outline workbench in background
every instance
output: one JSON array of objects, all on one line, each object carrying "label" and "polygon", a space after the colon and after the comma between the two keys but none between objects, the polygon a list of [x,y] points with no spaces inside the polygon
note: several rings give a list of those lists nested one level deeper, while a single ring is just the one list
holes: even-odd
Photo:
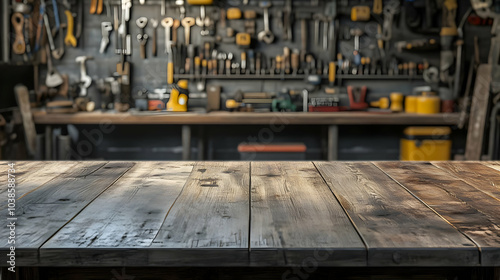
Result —
[{"label": "workbench in background", "polygon": [[[499,279],[500,255],[500,162],[180,162],[35,162],[16,162],[17,201],[16,206],[17,227],[16,252],[17,269],[39,274],[41,279],[111,279],[113,270],[140,278],[155,272],[155,278],[208,279],[281,279],[285,272],[291,277],[300,271],[309,275],[311,279],[337,279],[336,269],[351,277],[367,274],[384,273],[379,279],[388,279],[389,275],[415,279]],[[0,266],[7,267],[6,254],[10,246],[5,239],[0,247]],[[8,162],[0,162],[0,174],[7,174]],[[1,176],[2,192],[6,196],[6,176]],[[0,236],[8,236],[9,228],[0,227]],[[10,275],[4,268],[3,276]]]},{"label": "workbench in background", "polygon": [[[104,113],[100,112],[68,114],[50,114],[40,111],[34,113],[34,120],[36,124],[45,126],[46,136],[46,158],[51,160],[53,143],[52,131],[54,126],[63,126],[71,124],[78,125],[95,125],[99,130],[99,125],[160,125],[162,130],[170,126],[182,126],[182,140],[183,154],[182,159],[187,160],[191,159],[191,139],[193,133],[198,136],[198,148],[203,150],[204,144],[207,140],[199,130],[208,130],[214,126],[247,126],[254,125],[271,131],[283,126],[298,126],[298,125],[327,127],[326,140],[327,146],[325,159],[334,160],[338,159],[338,152],[339,126],[384,125],[396,126],[401,125],[407,126],[418,125],[444,125],[453,126],[458,123],[459,114],[433,114],[429,115],[373,113],[361,112],[313,113],[241,113],[215,112],[206,114],[198,113],[151,113],[147,114],[117,113]],[[203,151],[198,150],[198,159],[203,160]],[[227,137],[231,136],[231,129],[226,129]],[[192,128],[197,129],[194,133]],[[279,130],[274,132],[278,134]]]}]

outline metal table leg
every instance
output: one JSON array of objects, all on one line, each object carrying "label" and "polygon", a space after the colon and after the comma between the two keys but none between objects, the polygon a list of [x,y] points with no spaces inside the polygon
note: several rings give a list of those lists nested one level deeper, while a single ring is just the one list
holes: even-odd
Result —
[{"label": "metal table leg", "polygon": [[51,125],[46,125],[45,128],[45,160],[52,160],[52,156],[53,138],[53,130]]},{"label": "metal table leg", "polygon": [[329,161],[333,161],[338,159],[338,125],[329,125],[328,128],[328,132],[327,141],[328,141],[327,145],[328,149],[327,160]]},{"label": "metal table leg", "polygon": [[191,159],[191,126],[187,125],[183,125],[182,128],[182,144],[183,150],[182,159],[186,161]]},{"label": "metal table leg", "polygon": [[203,126],[201,126],[200,128],[199,126],[198,139],[198,160],[201,161],[205,160],[205,131]]}]

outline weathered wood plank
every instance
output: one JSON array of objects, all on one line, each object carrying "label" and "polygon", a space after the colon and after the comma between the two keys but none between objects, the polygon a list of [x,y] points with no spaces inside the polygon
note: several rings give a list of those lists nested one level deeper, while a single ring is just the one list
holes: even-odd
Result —
[{"label": "weathered wood plank", "polygon": [[[250,237],[252,254],[263,250],[278,256],[283,254],[287,265],[301,265],[302,261],[309,257],[320,265],[327,266],[366,266],[366,248],[346,214],[312,163],[308,162],[295,163],[287,162],[252,162],[251,167],[251,232]],[[276,265],[281,265],[281,259]]]},{"label": "weathered wood plank", "polygon": [[317,162],[316,166],[352,220],[365,241],[368,248],[368,266],[474,266],[479,264],[479,253],[477,248],[471,241],[418,200],[371,163]]},{"label": "weathered wood plank", "polygon": [[[43,162],[43,163],[32,161],[25,161],[21,162],[16,162],[14,175],[16,180],[16,199],[22,198],[25,195],[65,172],[79,163],[77,162]],[[0,197],[6,197],[7,184],[0,184]],[[1,172],[0,174],[5,174],[5,181],[7,169],[5,169],[5,172]],[[3,204],[0,208],[4,208]]]},{"label": "weathered wood plank", "polygon": [[[100,162],[89,162],[74,167],[18,200],[16,207],[16,246],[16,253],[25,254],[24,258],[19,258],[18,266],[38,264],[38,248],[75,216],[93,200],[111,185],[134,165],[133,163],[115,162],[110,163]],[[0,247],[1,262],[5,260],[6,250],[9,246],[5,240],[1,240]],[[8,227],[0,227],[0,236],[8,236],[9,232]]]},{"label": "weathered wood plank", "polygon": [[468,236],[481,247],[481,265],[486,266],[500,266],[500,203],[493,198],[447,172],[428,163],[406,162],[379,162],[375,164],[392,178],[403,185],[461,231]]},{"label": "weathered wood plank", "polygon": [[500,205],[500,172],[478,162],[433,162],[432,164],[441,169],[469,184],[481,191],[497,199]]},{"label": "weathered wood plank", "polygon": [[489,167],[494,169],[500,171],[500,162],[496,161],[498,162],[490,161],[481,161],[483,162],[479,162],[482,164]]},{"label": "weathered wood plank", "polygon": [[[146,254],[135,249],[149,247],[161,226],[169,210],[181,192],[193,168],[193,163],[181,162],[139,162],[114,184],[97,198],[77,216],[48,241],[40,250],[41,264],[46,265],[68,266],[85,264],[103,266],[139,264],[147,265]],[[59,259],[62,254],[66,256],[64,260]],[[66,248],[74,248],[70,252]],[[128,258],[131,262],[127,263]]]},{"label": "weathered wood plank", "polygon": [[200,266],[242,264],[247,263],[248,253],[249,216],[249,162],[202,162],[196,164],[182,192],[170,210],[162,226],[153,242],[152,247],[161,248],[150,255],[149,263],[153,265],[171,265],[189,260],[199,260],[203,257],[203,262],[198,262]]}]

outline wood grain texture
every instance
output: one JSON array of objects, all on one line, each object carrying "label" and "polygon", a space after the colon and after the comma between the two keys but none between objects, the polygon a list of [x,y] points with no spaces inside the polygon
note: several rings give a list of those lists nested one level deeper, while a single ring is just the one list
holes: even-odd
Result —
[{"label": "wood grain texture", "polygon": [[[101,266],[105,265],[125,265],[124,260],[129,259],[138,262],[143,253],[135,249],[149,247],[161,226],[168,212],[182,190],[193,167],[193,163],[185,162],[139,162],[114,184],[104,192],[70,222],[48,241],[44,245],[40,251],[42,265],[69,265],[93,264]],[[56,256],[64,253],[68,257],[61,262]],[[67,253],[66,248],[75,248]]]},{"label": "wood grain texture", "polygon": [[316,162],[316,166],[338,199],[353,221],[368,247],[368,266],[473,266],[479,264],[479,253],[475,245],[462,234],[418,200],[371,163],[323,162]]},{"label": "wood grain texture", "polygon": [[240,264],[246,261],[248,245],[249,221],[249,185],[250,162],[200,162],[195,165],[191,174],[186,183],[182,192],[170,210],[151,247],[160,248],[164,250],[157,250],[154,255],[150,255],[150,263],[154,265],[170,264],[190,259],[194,257],[198,259],[203,250],[206,254],[206,261],[199,265],[222,265],[218,258],[228,259],[228,264]]},{"label": "wood grain texture", "polygon": [[[78,164],[78,162],[43,162],[43,163],[32,161],[24,161],[22,162],[16,162],[14,175],[16,180],[16,198],[19,199],[25,195],[43,185]],[[2,183],[0,186],[0,197],[6,197],[7,185]],[[4,171],[0,170],[0,174],[6,175],[7,169],[7,167]],[[3,204],[0,208],[6,208]],[[6,176],[1,177],[6,180]]]},{"label": "wood grain texture", "polygon": [[465,160],[480,160],[483,149],[483,141],[485,130],[490,92],[491,81],[492,77],[492,65],[486,64],[480,64],[477,70],[476,79],[474,85],[474,89],[471,104],[465,151]]},{"label": "wood grain texture", "polygon": [[480,163],[486,166],[494,169],[500,171],[500,162],[490,161],[481,161]]},{"label": "wood grain texture", "polygon": [[[22,266],[24,262],[29,263],[38,262],[38,249],[63,226],[126,172],[135,163],[115,162],[110,163],[100,162],[89,162],[75,166],[24,197],[18,200],[16,207],[16,234],[16,247],[19,252],[25,251],[30,257],[20,258],[18,265]],[[1,261],[5,260],[5,251],[8,247],[7,240],[1,240],[0,247]],[[7,227],[0,227],[0,236],[7,236],[9,232]]]},{"label": "wood grain texture", "polygon": [[457,228],[477,243],[481,249],[481,266],[500,266],[500,204],[496,200],[463,181],[455,177],[451,174],[428,163],[416,162],[379,162],[375,164],[392,178],[403,185]]},{"label": "wood grain texture", "polygon": [[497,203],[500,204],[500,171],[491,168],[478,162],[433,162],[432,164],[467,183],[492,197],[497,199]]},{"label": "wood grain texture", "polygon": [[251,232],[250,237],[252,254],[259,250],[263,250],[277,256],[284,255],[286,265],[300,265],[305,258],[310,257],[321,265],[336,266],[342,265],[347,266],[366,265],[366,250],[362,241],[342,208],[314,166],[311,162],[252,162],[251,167]]},{"label": "wood grain texture", "polygon": [[459,113],[441,114],[431,114],[427,115],[402,113],[400,114],[381,114],[365,112],[351,112],[317,113],[310,112],[306,114],[300,112],[296,113],[244,113],[214,112],[205,114],[197,113],[170,113],[139,115],[135,115],[128,113],[104,113],[100,112],[67,114],[48,114],[42,111],[34,111],[34,121],[38,124],[101,124],[104,122],[109,122],[113,124],[163,124],[182,125],[195,124],[221,125],[225,124],[240,125],[316,125],[342,124],[365,125],[373,124],[384,125],[454,125],[458,123],[459,117]]},{"label": "wood grain texture", "polygon": [[16,99],[21,115],[23,123],[24,135],[25,140],[28,153],[32,158],[36,153],[36,140],[37,134],[33,117],[31,110],[31,106],[28,88],[23,85],[17,85],[14,89],[16,95]]}]

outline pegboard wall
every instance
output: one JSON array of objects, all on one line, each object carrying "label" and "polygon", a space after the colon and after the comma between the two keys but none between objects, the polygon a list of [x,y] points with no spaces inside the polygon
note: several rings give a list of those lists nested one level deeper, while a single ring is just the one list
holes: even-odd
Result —
[{"label": "pegboard wall", "polygon": [[[287,1],[269,1],[272,5],[269,10],[270,18],[270,28],[276,39],[271,45],[259,41],[256,34],[252,38],[252,48],[239,48],[227,34],[227,28],[222,27],[221,11],[233,7],[239,7],[243,12],[253,10],[257,13],[254,26],[257,34],[264,29],[263,10],[259,5],[261,1],[230,1],[215,1],[214,5],[206,6],[206,15],[214,21],[215,33],[211,36],[201,36],[202,27],[194,25],[191,30],[191,42],[199,52],[203,52],[204,43],[209,42],[218,54],[233,55],[232,63],[241,66],[241,53],[245,52],[248,58],[249,49],[255,54],[261,53],[263,58],[262,66],[269,69],[272,64],[271,59],[283,53],[285,46],[293,52],[302,50],[301,42],[302,38],[301,21],[298,17],[298,13],[311,15],[307,22],[307,52],[313,55],[316,67],[314,71],[322,78],[321,85],[314,85],[307,81],[307,73],[273,74],[266,73],[267,78],[252,77],[251,73],[232,75],[221,74],[217,76],[209,75],[202,80],[206,83],[205,89],[212,85],[221,85],[223,96],[232,97],[236,91],[277,93],[285,88],[297,90],[308,89],[311,96],[326,96],[324,87],[328,85],[328,63],[337,59],[337,52],[343,54],[344,60],[352,60],[355,40],[350,31],[358,28],[364,32],[359,41],[361,55],[373,59],[380,55],[377,46],[378,25],[383,21],[375,17],[366,22],[353,22],[348,12],[353,5],[372,5],[372,1],[336,1],[338,18],[335,34],[337,41],[334,49],[334,39],[329,36],[327,47],[324,47],[323,37],[324,23],[319,24],[320,39],[316,41],[316,33],[314,15],[327,13],[330,1],[314,1],[300,0],[290,1],[292,5],[291,40],[284,39],[283,14],[287,12]],[[158,53],[156,57],[152,55],[152,39],[154,30],[151,24],[151,19],[161,20],[166,17],[181,19],[181,11],[174,1],[166,1],[166,15],[161,15],[161,0],[146,0],[144,5],[135,0],[132,3],[129,29],[132,39],[132,54],[126,58],[132,63],[131,87],[132,96],[141,91],[153,92],[167,88],[167,57],[165,53],[165,32],[160,23],[156,31]],[[84,0],[82,4],[83,14],[82,34],[77,47],[66,47],[64,56],[59,60],[53,60],[54,65],[60,73],[67,74],[71,84],[77,83],[80,78],[80,66],[74,59],[79,56],[90,56],[94,59],[86,61],[87,72],[92,78],[92,84],[88,90],[89,96],[98,103],[101,95],[98,87],[99,81],[114,74],[120,56],[115,54],[116,38],[113,30],[110,36],[110,43],[105,53],[98,53],[101,42],[101,23],[106,21],[113,23],[114,6],[119,5],[121,1],[113,0],[105,1],[104,10],[101,15],[89,14],[91,0]],[[410,94],[414,87],[425,85],[438,86],[424,81],[419,74],[409,76],[401,73],[390,77],[385,70],[379,73],[361,74],[339,73],[334,87],[336,95],[341,98],[341,103],[347,102],[345,85],[365,85],[369,87],[368,101],[376,100],[394,91]],[[435,39],[439,42],[440,11],[433,14],[434,29],[416,31],[408,26],[405,4],[418,1],[400,1],[401,11],[394,19],[392,27],[392,38],[385,50],[385,56],[394,58],[399,62],[411,62],[420,63],[425,61],[434,66],[439,66],[439,49],[425,52],[398,52],[395,46],[396,42],[418,39]],[[465,60],[469,59],[473,47],[470,33],[480,36],[481,54],[483,60],[487,55],[487,47],[489,43],[489,32],[488,28],[465,25]],[[140,57],[140,45],[135,36],[141,32],[135,22],[138,17],[147,17],[150,21],[145,30],[149,37],[146,48],[146,60]],[[176,80],[188,77],[190,93],[204,92],[198,85],[202,76],[186,75],[181,71],[175,74]],[[245,31],[245,18],[225,21],[226,27],[231,27],[236,33]],[[192,6],[185,3],[185,16],[196,18],[200,16],[200,6]],[[457,24],[470,5],[468,1],[459,1],[457,16]],[[190,107],[205,107],[205,98],[190,99]],[[23,63],[23,56],[13,54],[10,60],[14,63]],[[181,44],[184,40],[184,27],[178,29],[178,39]],[[40,66],[40,81],[44,81],[45,65]],[[62,22],[65,18],[61,7],[58,11]],[[50,21],[53,21],[53,9],[49,8]],[[443,1],[433,1],[438,9]],[[392,0],[385,0],[383,5],[389,5]],[[55,43],[59,45],[59,38],[55,38]]]}]

